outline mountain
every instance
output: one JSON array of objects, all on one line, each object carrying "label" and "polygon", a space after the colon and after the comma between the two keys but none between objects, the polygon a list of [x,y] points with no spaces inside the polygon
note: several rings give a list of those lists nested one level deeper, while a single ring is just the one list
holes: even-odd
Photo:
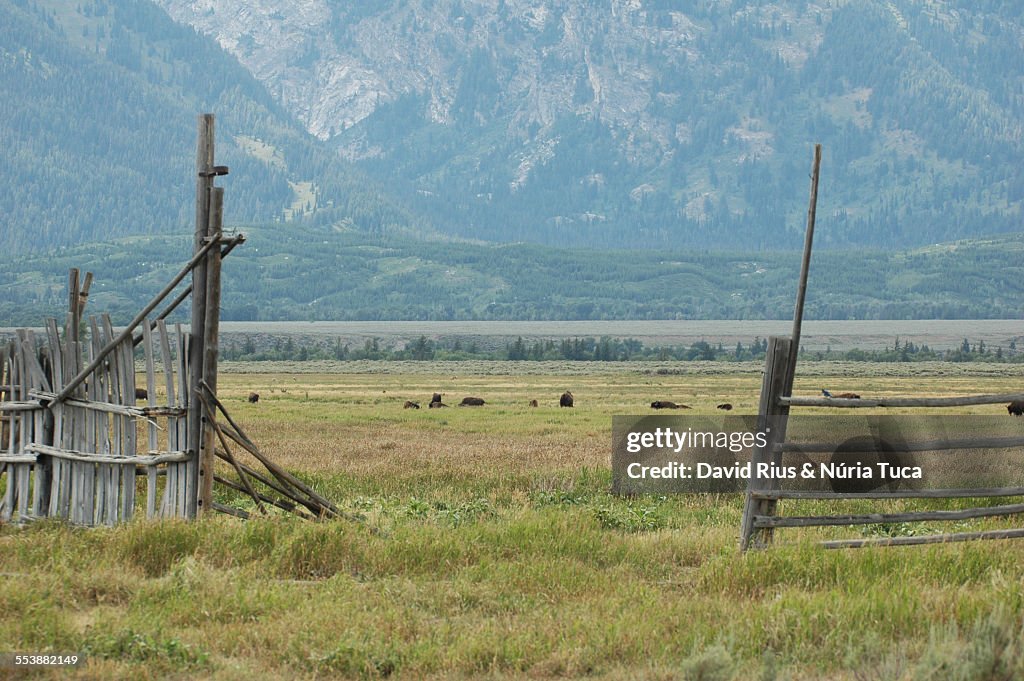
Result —
[{"label": "mountain", "polygon": [[194,225],[196,114],[209,111],[216,113],[217,163],[230,165],[225,219],[228,224],[300,222],[349,226],[366,231],[409,228],[417,222],[399,202],[304,130],[248,71],[210,39],[171,20],[165,12],[147,0],[0,0],[0,121],[0,183],[10,189],[0,194],[0,214],[4,215],[3,248],[12,255],[139,234],[162,234]]},{"label": "mountain", "polygon": [[802,241],[812,144],[825,147],[819,203],[819,248],[902,248],[1020,230],[1024,182],[1024,71],[1024,5],[996,0],[775,0],[380,0],[362,3],[287,0],[0,0],[0,89],[0,166],[3,246],[14,255],[136,235],[174,232],[192,226],[196,113],[217,113],[218,162],[229,165],[226,223],[317,228],[309,248],[346,234],[358,238],[430,237],[445,242],[518,242],[586,248],[761,251],[797,248]]},{"label": "mountain", "polygon": [[1024,4],[997,0],[391,0],[358,3],[321,0],[154,0],[176,20],[218,40],[314,136],[401,194],[412,209],[450,236],[484,240],[633,248],[788,248],[800,245],[807,206],[807,182],[813,142],[825,147],[818,218],[830,224],[820,246],[904,247],[1019,229],[1024,188],[1024,69]]}]

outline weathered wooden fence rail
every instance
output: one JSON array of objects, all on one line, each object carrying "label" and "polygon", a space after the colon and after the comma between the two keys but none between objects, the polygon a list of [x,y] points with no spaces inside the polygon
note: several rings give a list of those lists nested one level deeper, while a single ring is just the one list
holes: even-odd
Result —
[{"label": "weathered wooden fence rail", "polygon": [[954,407],[1004,403],[1016,400],[1024,400],[1024,393],[1009,393],[1003,394],[960,396],[942,398],[938,397],[896,398],[860,399],[778,396],[778,404],[790,406],[844,408],[905,407]]}]

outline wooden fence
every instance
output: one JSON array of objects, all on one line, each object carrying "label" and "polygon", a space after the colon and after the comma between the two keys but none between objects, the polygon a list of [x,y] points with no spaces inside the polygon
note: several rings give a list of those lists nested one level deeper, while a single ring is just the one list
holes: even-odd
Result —
[{"label": "wooden fence", "polygon": [[[62,336],[55,320],[48,320],[43,331],[17,330],[15,340],[0,349],[0,474],[6,476],[0,508],[0,521],[53,517],[84,525],[113,524],[130,519],[140,504],[148,516],[193,518],[212,506],[213,460],[212,440],[216,424],[203,413],[199,385],[216,387],[221,259],[245,239],[243,234],[227,237],[222,233],[223,189],[214,185],[214,178],[228,174],[228,167],[214,165],[214,116],[202,113],[198,119],[196,178],[196,220],[193,257],[129,323],[116,332],[108,315],[83,319],[92,274],[80,285],[77,269],[70,272],[68,317]],[[164,318],[189,297],[193,306],[190,333],[168,329]],[[145,397],[140,405],[136,392],[136,360],[145,367]],[[161,313],[154,311],[191,274],[191,281]]]},{"label": "wooden fence", "polygon": [[[855,499],[1022,497],[1024,493],[1023,487],[970,488],[859,492],[853,493],[781,489],[780,480],[753,475],[749,482],[741,531],[741,549],[762,548],[771,543],[774,529],[783,527],[844,526],[885,523],[907,523],[929,521],[954,521],[976,518],[1006,516],[1024,513],[1024,504],[1018,503],[950,510],[930,510],[896,513],[873,513],[783,517],[778,514],[778,502],[784,499],[850,500]],[[838,399],[834,398],[793,397],[782,393],[785,377],[791,370],[788,363],[793,361],[790,338],[771,337],[769,343],[759,412],[758,429],[772,425],[765,447],[756,449],[753,454],[754,472],[758,463],[768,463],[777,468],[786,452],[833,452],[840,446],[839,442],[802,443],[797,445],[787,441],[787,420],[792,406],[815,408],[842,408],[917,407],[934,409],[984,404],[1004,404],[1011,401],[1024,399],[1024,394],[1000,394],[937,398]],[[1024,537],[1024,527],[1015,529],[885,538],[839,540],[822,542],[826,548],[852,548],[871,545],[904,545],[992,538]],[[977,437],[903,442],[893,451],[910,452],[953,450],[977,450],[1024,447],[1024,435],[1005,437]],[[860,448],[845,447],[844,451],[876,452],[876,445],[865,441]]]},{"label": "wooden fence", "polygon": [[16,339],[0,352],[5,399],[0,405],[5,425],[1,463],[7,475],[6,491],[0,505],[0,519],[5,521],[52,517],[84,525],[113,524],[131,519],[139,502],[149,517],[188,517],[186,497],[197,466],[185,447],[185,416],[189,401],[187,351],[190,337],[179,328],[171,332],[162,320],[154,324],[155,333],[146,325],[142,349],[147,394],[140,405],[136,398],[136,366],[134,345],[131,336],[115,344],[102,363],[61,402],[54,398],[116,337],[110,317],[90,317],[82,341],[65,332],[63,339],[54,320],[49,320],[41,337],[31,330],[18,330]]},{"label": "wooden fence", "polygon": [[[943,408],[1024,400],[1024,394],[979,395],[944,398],[920,398],[852,399],[793,397],[792,393],[813,244],[819,176],[822,154],[821,145],[815,145],[805,242],[794,313],[792,337],[770,337],[769,341],[759,406],[757,429],[767,433],[765,445],[754,449],[752,460],[753,475],[749,481],[741,528],[740,549],[763,548],[772,542],[774,528],[895,523],[1005,516],[1024,513],[1024,504],[970,508],[953,511],[936,510],[886,514],[876,513],[853,515],[782,517],[778,515],[779,500],[790,499],[968,498],[1024,496],[1024,488],[946,489],[856,493],[792,490],[782,490],[778,478],[759,476],[759,464],[781,465],[784,452],[796,449],[787,439],[787,424],[791,407],[869,408],[886,407]],[[824,542],[826,548],[852,548],[870,545],[903,545],[994,538],[1024,537],[1024,527],[1016,529],[872,539],[855,539]],[[902,451],[934,451],[946,449],[983,449],[1024,446],[1024,436],[1005,438],[976,437],[936,442],[908,442],[901,445]],[[825,442],[814,445],[799,445],[801,451],[835,452],[840,442]],[[865,444],[863,451],[875,451],[873,444]]]},{"label": "wooden fence", "polygon": [[[77,270],[71,270],[68,285],[68,315],[62,336],[55,320],[48,320],[43,331],[17,330],[14,341],[0,347],[0,523],[48,517],[83,525],[117,524],[144,510],[147,517],[193,518],[212,510],[248,518],[249,511],[213,502],[214,481],[249,498],[261,514],[271,506],[308,518],[348,517],[317,492],[265,456],[227,412],[217,395],[218,345],[222,259],[246,239],[242,234],[227,236],[222,232],[223,188],[213,186],[215,178],[228,174],[227,166],[214,165],[214,116],[202,113],[199,117],[196,171],[196,224],[193,257],[131,321],[117,332],[107,315],[82,319],[93,275],[80,282]],[[189,297],[192,303],[190,332],[168,329],[165,319]],[[160,313],[155,311],[190,274],[192,279]],[[214,471],[217,458],[229,463],[237,478]],[[136,386],[136,375],[141,365],[146,386]]]}]

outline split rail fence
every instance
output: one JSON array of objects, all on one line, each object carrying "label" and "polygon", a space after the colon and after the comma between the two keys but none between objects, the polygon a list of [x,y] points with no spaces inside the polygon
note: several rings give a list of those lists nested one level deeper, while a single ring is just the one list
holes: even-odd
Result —
[{"label": "split rail fence", "polygon": [[[809,516],[780,516],[779,500],[909,499],[914,498],[970,499],[1024,496],[1024,487],[962,488],[853,492],[784,490],[780,480],[753,475],[748,485],[741,534],[741,549],[763,548],[772,542],[774,529],[786,527],[846,526],[934,521],[956,521],[977,518],[1024,514],[1024,504],[1020,503],[965,508],[957,510],[938,510]],[[983,404],[1003,404],[1015,400],[1024,400],[1024,394],[1000,394],[937,398],[838,399],[788,396],[784,391],[785,378],[790,372],[792,339],[784,337],[770,337],[758,416],[758,430],[772,424],[765,446],[753,452],[754,471],[761,462],[779,468],[787,452],[832,453],[840,447],[840,442],[794,443],[787,441],[787,421],[792,407],[859,409],[889,407],[949,408]],[[987,450],[1024,447],[1024,435],[1005,437],[972,437],[902,442],[882,452],[877,442],[863,441],[859,448],[843,447],[844,452],[877,453],[966,450]],[[909,536],[834,540],[821,543],[826,548],[853,548],[872,545],[904,545],[984,539],[1024,537],[1024,528]]]},{"label": "split rail fence", "polygon": [[[894,491],[842,492],[783,490],[777,478],[758,476],[758,464],[768,463],[775,468],[781,467],[783,454],[790,451],[834,453],[840,446],[839,441],[797,445],[787,440],[787,422],[791,407],[867,408],[896,407],[946,408],[1024,400],[1024,393],[964,396],[943,398],[913,397],[877,399],[853,399],[794,397],[792,393],[814,233],[817,193],[822,147],[816,144],[811,181],[811,190],[802,266],[797,292],[792,336],[769,338],[758,415],[758,429],[762,432],[771,425],[765,445],[754,450],[752,460],[754,473],[748,483],[740,539],[740,550],[766,547],[772,542],[774,529],[782,527],[849,526],[869,524],[959,520],[1024,514],[1024,504],[1019,503],[948,510],[785,517],[779,515],[779,500],[815,499],[826,500],[930,498],[965,499],[1024,496],[1024,487],[1009,487],[974,489],[938,489]],[[821,544],[827,548],[853,548],[874,545],[903,545],[999,538],[1024,537],[1024,528],[911,536],[826,541]],[[937,441],[914,441],[902,443],[895,451],[937,451],[959,449],[967,450],[1024,447],[1024,436],[1011,437],[970,437]],[[865,441],[859,451],[876,452],[879,444]]]}]

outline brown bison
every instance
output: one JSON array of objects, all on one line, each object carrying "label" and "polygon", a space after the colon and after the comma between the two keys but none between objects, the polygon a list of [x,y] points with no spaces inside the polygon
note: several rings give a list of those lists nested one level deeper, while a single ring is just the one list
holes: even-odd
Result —
[{"label": "brown bison", "polygon": [[560,396],[559,403],[559,407],[574,407],[574,399],[572,394],[570,391],[566,391]]},{"label": "brown bison", "polygon": [[733,409],[733,406],[729,403],[723,403],[717,405],[716,408],[720,410],[729,411]]},{"label": "brown bison", "polygon": [[403,409],[420,409],[420,405],[415,402],[406,400],[403,406]]},{"label": "brown bison", "polygon": [[651,409],[690,409],[690,406],[675,403],[671,401],[661,400],[651,402]]},{"label": "brown bison", "polygon": [[254,392],[250,392],[248,396],[248,402],[251,403],[258,403],[260,397],[258,393]]},{"label": "brown bison", "polygon": [[1024,415],[1024,401],[1018,401],[1011,401],[1007,407],[1008,413],[1012,415],[1019,416]]},{"label": "brown bison", "polygon": [[464,397],[459,406],[481,406],[485,405],[485,401],[481,398],[477,397]]},{"label": "brown bison", "polygon": [[439,401],[433,401],[429,403],[428,408],[432,409],[439,408],[443,408],[449,406]]},{"label": "brown bison", "polygon": [[442,402],[442,394],[440,393],[433,393],[431,400],[431,402],[438,402],[438,403]]},{"label": "brown bison", "polygon": [[852,392],[832,393],[825,389],[822,389],[822,395],[827,398],[846,399],[860,399],[860,395]]},{"label": "brown bison", "polygon": [[135,396],[136,400],[148,400],[148,392],[146,388],[137,387],[135,390]]},{"label": "brown bison", "polygon": [[534,408],[539,407],[539,401],[535,399],[531,399],[529,403],[529,407]]}]

